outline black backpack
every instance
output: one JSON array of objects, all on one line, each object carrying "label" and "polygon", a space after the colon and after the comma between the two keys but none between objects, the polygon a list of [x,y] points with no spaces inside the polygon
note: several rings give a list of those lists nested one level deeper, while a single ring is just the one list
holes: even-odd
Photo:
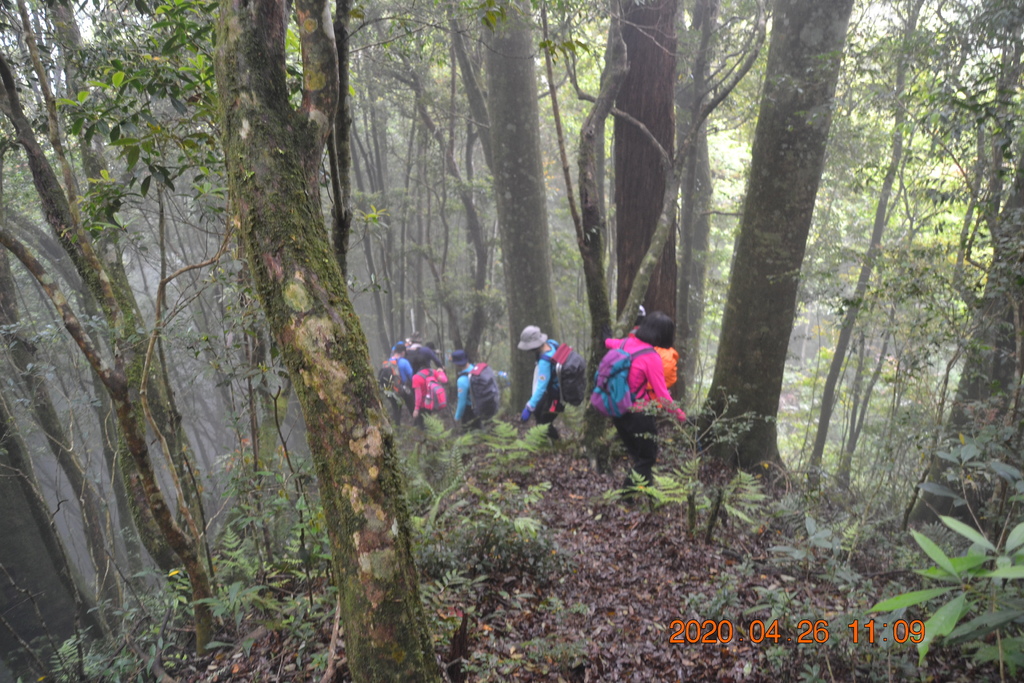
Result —
[{"label": "black backpack", "polygon": [[474,414],[481,419],[490,419],[497,414],[500,403],[500,392],[494,372],[486,363],[477,363],[469,373],[469,389]]},{"label": "black backpack", "polygon": [[586,361],[570,346],[564,343],[559,346],[551,357],[559,383],[561,399],[568,404],[575,406],[581,405],[586,396]]},{"label": "black backpack", "polygon": [[401,383],[400,374],[396,360],[390,358],[382,362],[377,376],[380,387],[385,390],[397,391]]},{"label": "black backpack", "polygon": [[382,362],[383,363],[377,374],[378,383],[383,391],[388,392],[393,396],[410,394],[411,390],[407,383],[402,382],[397,360],[390,358]]}]

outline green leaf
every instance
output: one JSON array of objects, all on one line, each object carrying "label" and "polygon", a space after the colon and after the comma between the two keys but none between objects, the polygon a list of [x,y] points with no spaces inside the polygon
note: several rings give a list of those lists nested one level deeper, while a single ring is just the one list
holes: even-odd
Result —
[{"label": "green leaf", "polygon": [[918,604],[934,598],[953,590],[954,586],[930,589],[909,592],[898,595],[878,603],[871,607],[869,611],[876,612],[888,612]]},{"label": "green leaf", "polygon": [[1005,550],[1008,554],[1012,554],[1019,547],[1024,544],[1024,521],[1015,527],[1009,534],[1006,539]]},{"label": "green leaf", "polygon": [[922,642],[918,644],[919,658],[919,666],[923,666],[925,658],[930,648],[930,644],[936,637],[948,635],[956,625],[965,609],[966,601],[966,593],[961,594],[938,609],[925,623],[925,634]]},{"label": "green leaf", "polygon": [[89,91],[83,90],[78,93],[77,97],[78,103],[84,103],[86,99],[88,99],[89,95],[90,95]]},{"label": "green leaf", "polygon": [[952,576],[959,576],[959,575],[950,560],[941,549],[931,539],[916,531],[911,531],[912,536],[918,544],[931,559],[942,569]]},{"label": "green leaf", "polygon": [[1011,566],[1009,567],[1004,567],[985,572],[978,573],[978,576],[984,578],[1020,579],[1024,577],[1024,566]]},{"label": "green leaf", "polygon": [[988,612],[966,623],[959,626],[947,635],[947,642],[957,641],[961,642],[974,639],[983,636],[1024,615],[1024,610],[1003,610],[996,612]]},{"label": "green leaf", "polygon": [[951,557],[950,561],[956,571],[958,576],[964,573],[970,571],[987,562],[991,558],[983,554],[974,553],[965,556]]},{"label": "green leaf", "polygon": [[930,482],[924,482],[918,485],[918,488],[925,492],[942,497],[947,497],[956,499],[960,497],[959,495],[948,487],[941,484]]},{"label": "green leaf", "polygon": [[111,80],[114,86],[119,88],[122,84],[126,76],[126,75],[123,71],[119,71],[114,73]]},{"label": "green leaf", "polygon": [[982,534],[972,527],[952,517],[946,516],[940,516],[941,521],[949,528],[962,536],[992,552],[996,552],[995,546]]}]

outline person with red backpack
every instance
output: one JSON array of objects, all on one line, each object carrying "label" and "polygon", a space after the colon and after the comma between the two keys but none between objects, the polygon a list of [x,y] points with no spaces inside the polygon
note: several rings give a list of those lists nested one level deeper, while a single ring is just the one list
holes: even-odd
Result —
[{"label": "person with red backpack", "polygon": [[[631,356],[628,377],[628,386],[632,399],[633,409],[613,419],[613,423],[632,461],[632,471],[649,485],[653,484],[652,469],[657,459],[658,450],[656,416],[643,410],[649,403],[657,402],[681,421],[686,422],[686,413],[675,406],[666,386],[665,375],[661,358],[654,347],[673,348],[675,324],[665,313],[656,311],[646,316],[634,333],[623,339],[605,339],[605,346],[610,350],[620,349]],[[628,476],[625,485],[630,486],[631,482]]]},{"label": "person with red backpack", "polygon": [[411,381],[414,397],[414,407],[413,414],[414,426],[423,427],[423,412],[438,413],[447,408],[447,399],[445,385],[448,380],[443,368],[432,370],[428,367],[422,367],[414,373]]}]

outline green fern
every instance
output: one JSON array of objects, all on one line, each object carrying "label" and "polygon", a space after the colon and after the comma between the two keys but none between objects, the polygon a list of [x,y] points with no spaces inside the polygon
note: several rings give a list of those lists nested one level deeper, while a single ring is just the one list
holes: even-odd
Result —
[{"label": "green fern", "polygon": [[758,523],[750,516],[761,509],[766,498],[760,485],[754,476],[744,471],[739,471],[726,486],[723,493],[722,504],[729,514],[737,517],[750,525],[755,525]]}]

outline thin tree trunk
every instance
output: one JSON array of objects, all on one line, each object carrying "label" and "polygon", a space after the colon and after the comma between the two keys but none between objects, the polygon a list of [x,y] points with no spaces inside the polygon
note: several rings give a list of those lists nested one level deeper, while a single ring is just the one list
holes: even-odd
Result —
[{"label": "thin tree trunk", "polygon": [[[694,379],[704,311],[704,297],[706,273],[706,256],[709,242],[711,221],[709,212],[712,198],[712,183],[706,123],[701,122],[694,134],[694,142],[683,165],[685,169],[682,181],[682,213],[678,222],[683,243],[678,268],[678,285],[676,318],[678,332],[676,345],[682,360],[682,379],[673,389],[674,396],[685,403]],[[676,102],[677,114],[677,138],[684,139],[694,122],[698,121],[707,96],[707,86],[710,76],[710,49],[718,18],[719,0],[696,0],[693,7],[691,32],[696,34],[696,43],[689,78],[685,85],[677,88]]]},{"label": "thin tree trunk", "polygon": [[[907,119],[906,110],[899,101],[904,92],[908,65],[906,58],[899,58],[893,94],[895,111],[892,130],[889,164],[880,189],[870,240],[850,304],[844,314],[836,347],[824,385],[817,429],[808,467],[808,478],[810,486],[815,487],[819,484],[819,475],[837,388],[842,368],[863,298],[867,292],[875,262],[881,251],[881,240],[888,221],[888,209],[893,187],[903,158],[904,131]],[[904,51],[914,39],[922,0],[913,0],[907,19],[903,37]]]},{"label": "thin tree trunk", "polygon": [[71,447],[71,441],[64,429],[43,378],[40,374],[34,346],[16,330],[19,322],[14,293],[14,284],[10,272],[7,253],[0,253],[0,329],[15,368],[28,396],[35,419],[45,436],[50,450],[67,479],[81,510],[83,530],[89,555],[97,578],[96,584],[98,597],[116,607],[121,602],[115,570],[110,564],[104,532],[105,526],[98,495],[87,475],[85,468],[77,454]]}]

